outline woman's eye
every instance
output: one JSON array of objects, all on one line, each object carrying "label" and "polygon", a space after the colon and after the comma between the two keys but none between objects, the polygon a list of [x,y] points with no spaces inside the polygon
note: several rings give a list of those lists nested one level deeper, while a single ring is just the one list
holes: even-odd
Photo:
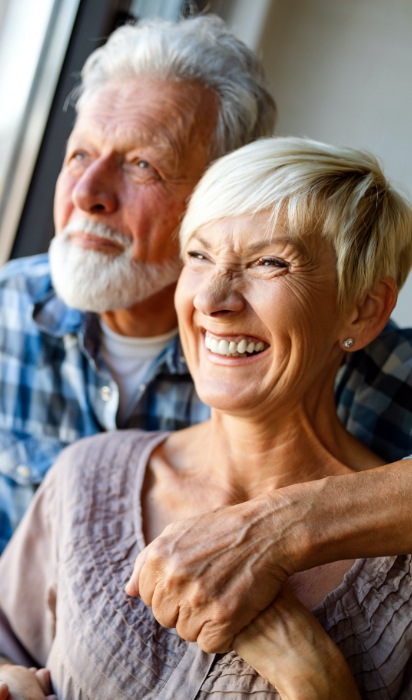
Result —
[{"label": "woman's eye", "polygon": [[187,253],[186,253],[189,258],[197,260],[205,260],[207,259],[205,255],[199,251],[187,251]]},{"label": "woman's eye", "polygon": [[257,264],[264,267],[269,268],[275,267],[276,268],[287,268],[288,264],[285,260],[277,258],[271,257],[266,257],[260,259]]}]

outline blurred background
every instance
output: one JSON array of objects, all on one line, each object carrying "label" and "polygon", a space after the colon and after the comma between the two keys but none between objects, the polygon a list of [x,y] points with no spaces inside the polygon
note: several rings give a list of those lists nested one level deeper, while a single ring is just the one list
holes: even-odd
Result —
[{"label": "blurred background", "polygon": [[[74,117],[73,108],[66,108],[66,101],[87,55],[103,42],[118,25],[156,14],[174,20],[201,11],[211,11],[223,17],[241,39],[257,52],[263,61],[279,112],[277,134],[307,136],[332,143],[366,149],[378,156],[389,179],[412,201],[412,139],[410,134],[412,117],[412,0],[134,0],[36,0],[0,0],[0,265],[10,258],[46,251],[53,232],[52,207],[54,186],[62,161],[65,145]],[[412,326],[412,278],[411,274],[400,296],[394,317],[398,324]]]}]

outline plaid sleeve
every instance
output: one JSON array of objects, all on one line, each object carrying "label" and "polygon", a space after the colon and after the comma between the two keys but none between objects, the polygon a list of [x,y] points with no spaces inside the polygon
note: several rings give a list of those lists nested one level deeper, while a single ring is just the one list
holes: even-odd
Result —
[{"label": "plaid sleeve", "polygon": [[343,423],[352,434],[387,461],[395,461],[410,455],[412,451],[412,329],[400,329],[391,321],[378,338],[362,350],[348,354],[346,363],[340,371],[335,389],[338,414]]}]

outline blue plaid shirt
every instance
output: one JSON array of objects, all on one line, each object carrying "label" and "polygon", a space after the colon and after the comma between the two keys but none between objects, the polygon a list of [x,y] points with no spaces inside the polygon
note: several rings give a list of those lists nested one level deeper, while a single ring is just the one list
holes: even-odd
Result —
[{"label": "blue plaid shirt", "polygon": [[[0,272],[0,551],[10,537],[27,506],[35,489],[61,450],[75,440],[101,431],[135,427],[151,430],[176,430],[206,419],[210,412],[196,396],[177,338],[153,361],[144,384],[140,386],[134,413],[127,425],[117,425],[116,418],[119,397],[118,388],[101,354],[98,318],[67,307],[55,294],[51,283],[47,255],[41,255],[9,262]],[[352,433],[389,461],[412,453],[412,330],[399,330],[391,323],[380,337],[364,351],[348,354],[348,361],[337,376],[336,393],[340,418]]]}]

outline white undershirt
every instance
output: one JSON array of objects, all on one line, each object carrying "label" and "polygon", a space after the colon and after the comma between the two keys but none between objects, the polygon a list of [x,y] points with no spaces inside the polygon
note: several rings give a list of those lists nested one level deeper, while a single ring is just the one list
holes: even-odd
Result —
[{"label": "white undershirt", "polygon": [[112,331],[100,318],[101,336],[101,345],[103,356],[119,388],[119,405],[117,415],[117,421],[119,425],[124,425],[133,412],[140,386],[146,382],[148,370],[153,361],[168,344],[178,332],[177,328],[163,335],[147,338],[139,338],[120,335]]}]

